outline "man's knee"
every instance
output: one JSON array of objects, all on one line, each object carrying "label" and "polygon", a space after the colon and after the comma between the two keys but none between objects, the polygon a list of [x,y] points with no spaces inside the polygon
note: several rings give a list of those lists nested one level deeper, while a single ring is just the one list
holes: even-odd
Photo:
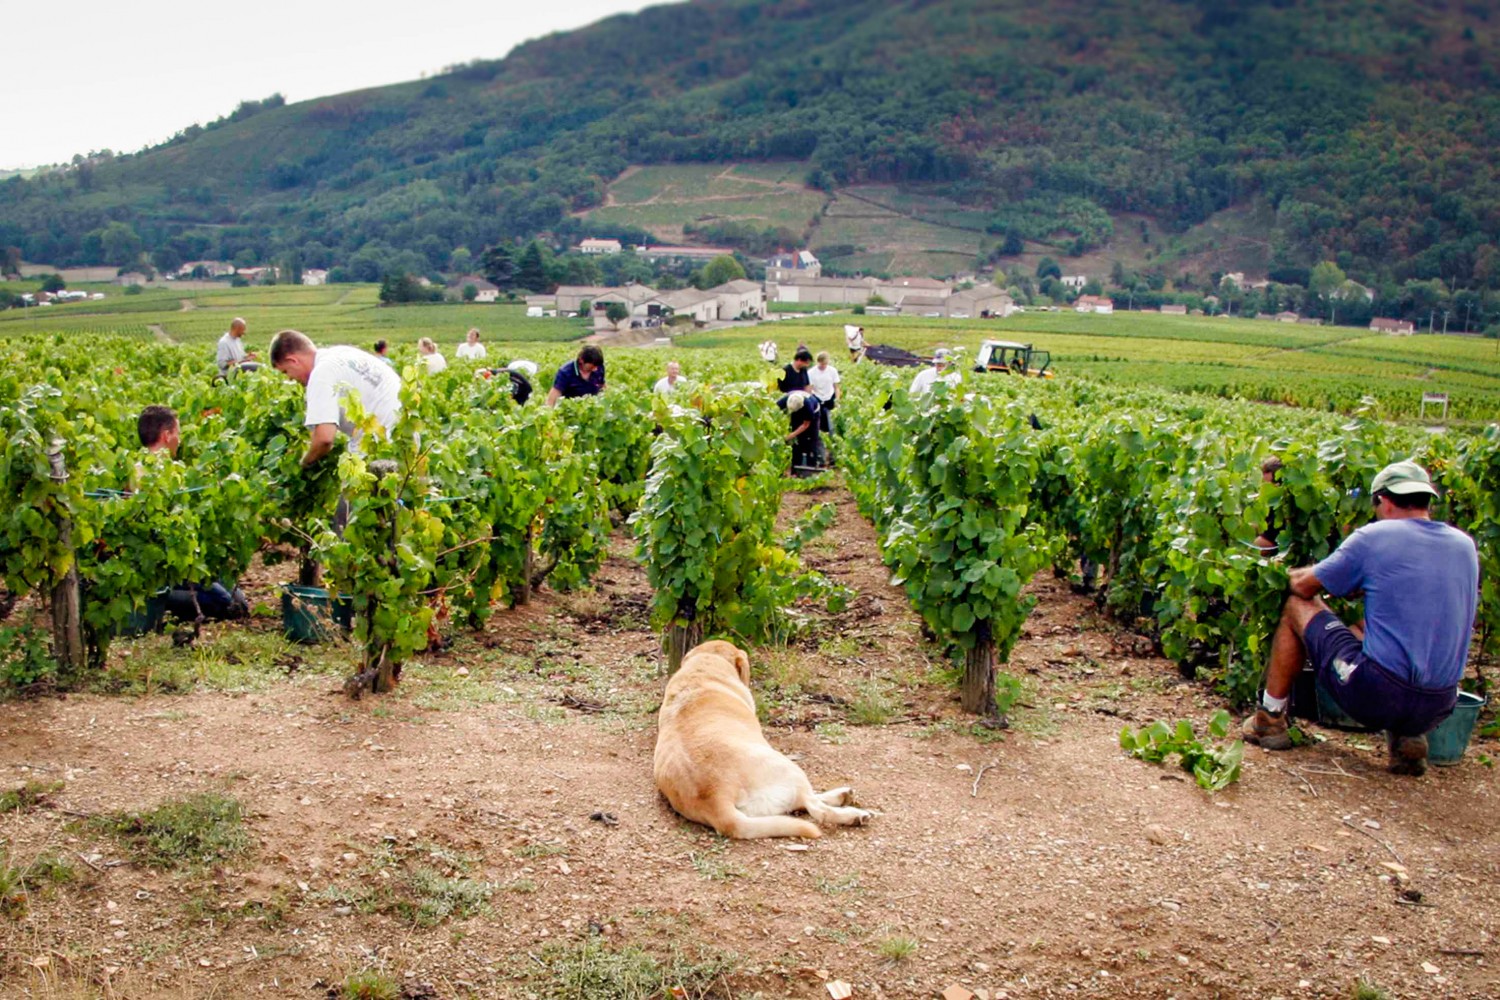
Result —
[{"label": "man's knee", "polygon": [[1328,606],[1320,597],[1306,598],[1291,594],[1283,605],[1282,620],[1295,630],[1296,634],[1300,636],[1305,630],[1311,619],[1321,612],[1329,610]]}]

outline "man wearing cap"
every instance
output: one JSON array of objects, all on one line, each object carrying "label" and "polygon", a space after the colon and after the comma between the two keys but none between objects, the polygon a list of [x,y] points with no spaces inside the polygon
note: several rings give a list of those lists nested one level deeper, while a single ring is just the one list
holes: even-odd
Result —
[{"label": "man wearing cap", "polygon": [[951,352],[945,348],[938,348],[934,354],[932,366],[921,371],[914,377],[909,389],[909,394],[914,397],[928,392],[939,378],[952,385],[958,385],[962,379],[958,370],[953,370]]},{"label": "man wearing cap", "polygon": [[[1290,571],[1290,594],[1273,639],[1262,706],[1242,725],[1243,738],[1273,751],[1290,747],[1286,710],[1293,682],[1301,668],[1305,651],[1325,688],[1346,713],[1363,724],[1387,730],[1392,773],[1420,775],[1427,769],[1427,734],[1452,712],[1466,664],[1476,609],[1478,585],[1478,552],[1470,535],[1430,518],[1429,505],[1437,493],[1425,469],[1410,460],[1391,464],[1376,475],[1371,488],[1377,520],[1356,530],[1322,563]],[[1337,596],[1364,595],[1365,622],[1352,628],[1345,626],[1317,595],[1324,590]]]},{"label": "man wearing cap", "polygon": [[820,455],[819,427],[821,406],[817,396],[810,391],[797,390],[788,393],[778,399],[777,405],[789,414],[789,431],[784,438],[792,447],[792,469],[821,466]]}]

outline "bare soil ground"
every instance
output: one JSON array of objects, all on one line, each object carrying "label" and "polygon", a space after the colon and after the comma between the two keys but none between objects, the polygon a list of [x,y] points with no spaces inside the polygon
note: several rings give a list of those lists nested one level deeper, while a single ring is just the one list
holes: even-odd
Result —
[{"label": "bare soil ground", "polygon": [[[878,559],[873,532],[843,491],[787,496],[789,512],[824,499],[838,504],[837,522],[803,557],[857,594],[842,614],[813,613],[803,639],[753,653],[756,691],[771,742],[799,758],[818,788],[851,783],[876,820],[811,843],[726,841],[673,815],[651,783],[654,713],[661,686],[657,640],[646,624],[649,590],[623,539],[588,593],[541,596],[408,668],[397,693],[350,703],[338,689],[351,652],[274,646],[274,620],[214,629],[184,652],[157,636],[119,645],[110,669],[138,677],[144,661],[165,672],[175,657],[204,678],[259,649],[230,685],[199,683],[190,694],[79,695],[0,705],[0,791],[31,781],[65,782],[43,805],[0,817],[0,834],[12,866],[51,852],[74,864],[76,881],[33,893],[23,912],[0,916],[0,997],[322,997],[360,969],[384,970],[413,997],[637,996],[562,986],[569,959],[588,938],[607,949],[721,958],[724,971],[680,996],[828,998],[827,981],[846,980],[856,997],[931,997],[956,984],[982,997],[1348,997],[1361,977],[1400,997],[1495,997],[1499,956],[1497,778],[1476,756],[1416,780],[1386,775],[1380,737],[1325,731],[1326,742],[1275,756],[1250,747],[1241,783],[1210,797],[1182,773],[1129,759],[1117,746],[1119,727],[1160,718],[1206,720],[1216,700],[1049,576],[1031,587],[1041,601],[1007,668],[1025,678],[1026,693],[1004,734],[973,728],[938,672],[945,667]],[[210,870],[146,868],[84,818],[201,791],[224,791],[245,804],[251,850]],[[402,906],[393,902],[418,868],[434,876]],[[271,603],[272,570],[251,577],[252,600]],[[464,893],[490,893],[484,910],[465,917]]]}]

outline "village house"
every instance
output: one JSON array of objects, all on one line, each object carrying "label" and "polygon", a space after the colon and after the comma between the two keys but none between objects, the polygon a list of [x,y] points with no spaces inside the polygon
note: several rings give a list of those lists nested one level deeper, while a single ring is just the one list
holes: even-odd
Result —
[{"label": "village house", "polygon": [[947,306],[947,297],[918,293],[901,295],[894,303],[899,314],[905,316],[944,317]]},{"label": "village house", "polygon": [[302,272],[302,284],[305,286],[318,286],[326,284],[328,272],[324,269],[304,269]]},{"label": "village house", "polygon": [[1222,288],[1232,283],[1235,287],[1242,289],[1245,287],[1245,276],[1243,272],[1231,272],[1223,274],[1219,282],[1219,287]]},{"label": "village house", "polygon": [[1305,325],[1318,326],[1322,325],[1323,321],[1321,318],[1315,317],[1299,317],[1297,321],[1300,324]]},{"label": "village house", "polygon": [[1189,308],[1184,304],[1179,304],[1165,303],[1161,305],[1159,310],[1161,314],[1186,316]]},{"label": "village house", "polygon": [[452,280],[446,285],[447,290],[457,297],[462,298],[465,287],[471,285],[475,287],[477,293],[474,301],[478,303],[492,303],[497,301],[500,295],[500,288],[480,275],[463,275]]},{"label": "village house", "polygon": [[115,280],[116,284],[124,286],[136,285],[145,286],[150,280],[145,274],[135,271],[130,271],[118,275]]},{"label": "village house", "polygon": [[895,305],[907,295],[914,294],[939,298],[945,300],[953,291],[953,286],[947,282],[931,278],[899,276],[888,279],[877,281],[875,293]]},{"label": "village house", "polygon": [[1295,323],[1299,321],[1300,317],[1296,312],[1284,311],[1277,314],[1275,318],[1277,322],[1288,323]]},{"label": "village house", "polygon": [[578,315],[582,310],[583,305],[591,302],[598,296],[613,291],[609,286],[580,286],[560,285],[554,292],[555,306],[560,315]]},{"label": "village house", "polygon": [[1377,317],[1371,320],[1369,327],[1370,331],[1400,336],[1411,335],[1415,334],[1415,326],[1412,321]]},{"label": "village house", "polygon": [[804,278],[819,278],[822,273],[821,263],[811,251],[803,250],[795,253],[779,255],[765,260],[767,282],[794,281]]},{"label": "village house", "polygon": [[955,292],[946,300],[946,315],[950,318],[1007,317],[1017,311],[1013,299],[1008,293],[992,284],[986,283]]},{"label": "village house", "polygon": [[174,274],[175,278],[189,279],[196,276],[208,279],[231,276],[236,272],[233,264],[225,261],[211,260],[193,260],[185,263],[178,268]]},{"label": "village house", "polygon": [[672,310],[674,315],[688,317],[696,324],[704,324],[719,319],[720,297],[716,292],[687,288],[663,293],[660,297],[663,304]]},{"label": "village house", "polygon": [[[609,304],[617,302],[623,304],[629,311],[629,319],[643,319],[661,316],[664,312],[664,305],[657,290],[643,284],[630,284],[617,288],[606,289],[594,296],[592,302],[597,325],[598,317],[603,315]],[[562,288],[558,288],[559,303],[561,303]]]},{"label": "village house", "polygon": [[622,252],[623,248],[620,241],[612,239],[584,238],[575,249],[579,252],[585,254],[617,254]]},{"label": "village house", "polygon": [[1081,290],[1088,282],[1088,277],[1085,275],[1064,275],[1058,280],[1067,288],[1071,290]]},{"label": "village house", "polygon": [[1083,295],[1076,300],[1074,307],[1076,312],[1083,313],[1112,314],[1114,310],[1114,304],[1110,298],[1103,296]]},{"label": "village house", "polygon": [[719,297],[719,320],[729,320],[747,316],[763,319],[766,314],[766,301],[764,289],[760,283],[743,279],[737,279],[709,289]]},{"label": "village house", "polygon": [[865,305],[876,292],[877,283],[875,278],[802,278],[795,282],[768,282],[767,292],[772,302],[805,303],[812,307]]}]

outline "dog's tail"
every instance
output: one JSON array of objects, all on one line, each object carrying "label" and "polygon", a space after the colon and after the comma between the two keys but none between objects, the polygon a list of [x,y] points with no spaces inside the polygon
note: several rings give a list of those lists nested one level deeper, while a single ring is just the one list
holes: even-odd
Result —
[{"label": "dog's tail", "polygon": [[720,833],[733,839],[759,839],[781,837],[796,837],[815,839],[822,837],[822,831],[816,824],[807,820],[786,815],[756,817],[747,815],[736,808],[731,808],[722,821],[712,824]]}]

